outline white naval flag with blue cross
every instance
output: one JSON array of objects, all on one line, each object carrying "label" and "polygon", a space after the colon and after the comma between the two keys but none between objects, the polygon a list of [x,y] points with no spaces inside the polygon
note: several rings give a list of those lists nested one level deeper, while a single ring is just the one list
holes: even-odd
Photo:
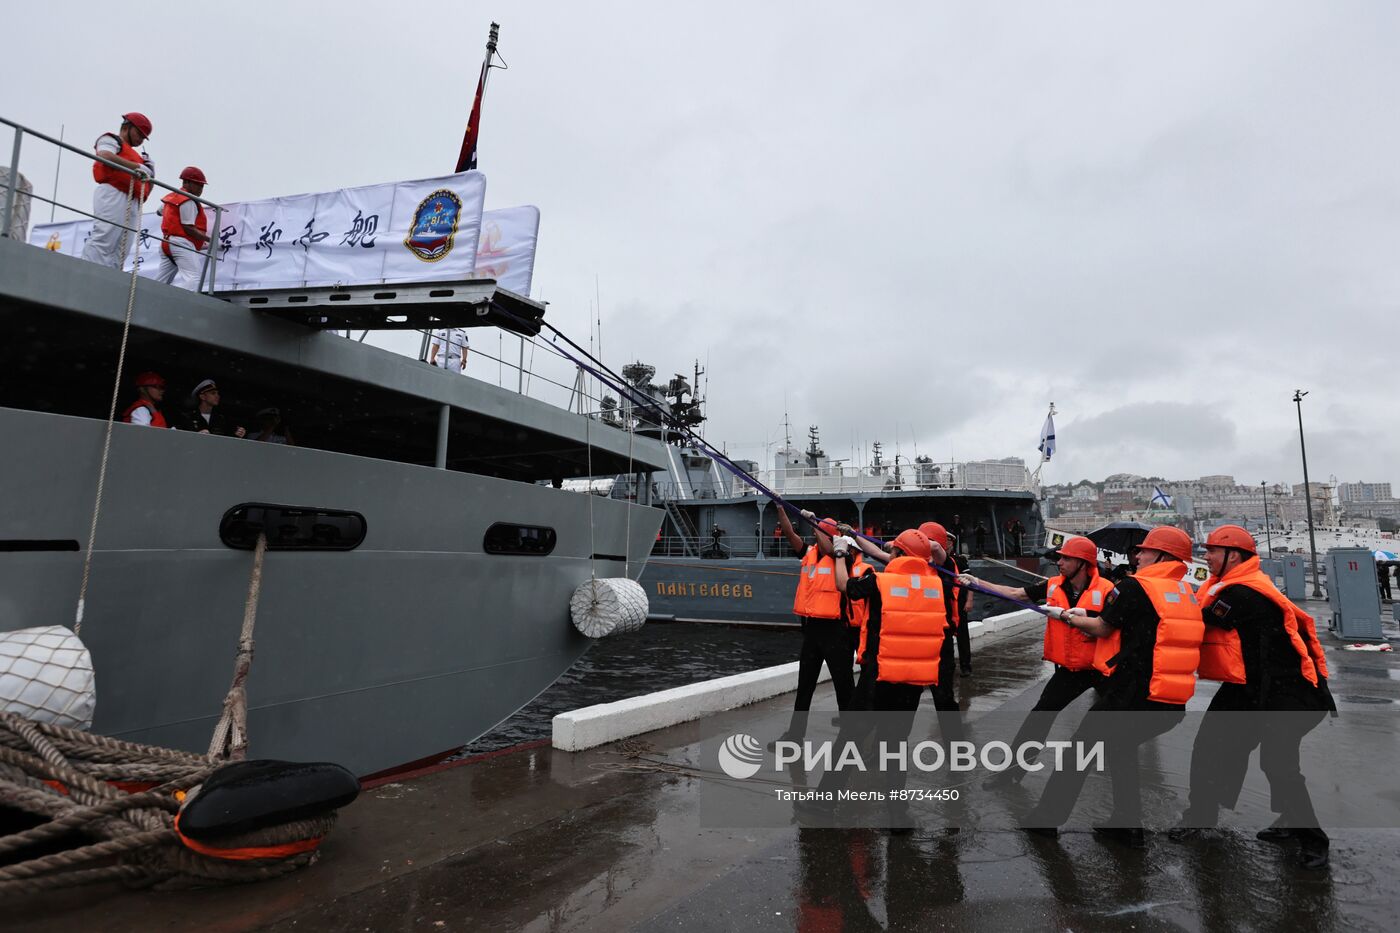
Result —
[{"label": "white naval flag with blue cross", "polygon": [[1055,450],[1056,444],[1055,429],[1052,415],[1047,415],[1041,433],[1039,449],[1042,454],[1042,462],[1050,461]]}]

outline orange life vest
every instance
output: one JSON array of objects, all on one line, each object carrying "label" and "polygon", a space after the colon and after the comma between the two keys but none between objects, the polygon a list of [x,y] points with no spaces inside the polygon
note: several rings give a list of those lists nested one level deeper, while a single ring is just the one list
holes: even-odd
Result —
[{"label": "orange life vest", "polygon": [[841,595],[836,589],[833,557],[823,557],[817,545],[813,543],[804,553],[800,567],[800,572],[792,611],[799,616],[821,619],[839,619],[841,615],[840,607]]},{"label": "orange life vest", "polygon": [[[1272,579],[1260,569],[1259,558],[1255,556],[1244,561],[1221,578],[1212,576],[1201,586],[1201,609],[1207,609],[1226,587],[1234,585],[1244,586],[1266,597],[1281,610],[1285,632],[1300,659],[1301,674],[1314,686],[1318,686],[1318,675],[1327,676],[1325,658],[1317,638],[1314,619],[1290,601],[1278,590]],[[1207,626],[1201,649],[1199,676],[1207,679],[1240,684],[1247,682],[1240,636],[1237,631]]]},{"label": "orange life vest", "polygon": [[[846,600],[847,620],[849,625],[860,630],[861,634],[861,648],[863,652],[865,627],[869,614],[869,600]],[[853,580],[869,572],[874,572],[872,566],[863,561],[858,554],[850,572],[849,579]]]},{"label": "orange life vest", "polygon": [[953,628],[957,628],[965,624],[966,620],[962,618],[962,589],[952,582],[958,574],[966,572],[966,568],[959,564],[957,560],[953,555],[949,554],[950,568],[943,565],[941,574],[939,565],[930,564],[931,571],[936,575],[945,577],[945,584],[948,588],[951,599],[945,600],[945,609],[951,613],[949,623]]},{"label": "orange life vest", "polygon": [[[93,161],[92,168],[94,180],[99,184],[107,184],[115,188],[125,195],[130,192],[133,175],[120,169],[109,166],[103,162]],[[118,157],[137,164],[146,164],[139,152],[117,134],[105,134],[116,140],[119,145]],[[147,181],[136,185],[135,192],[143,203],[148,197],[152,189],[151,182]]]},{"label": "orange life vest", "polygon": [[[203,250],[206,241],[196,243],[187,236],[179,216],[179,208],[185,201],[190,200],[189,195],[181,192],[172,192],[161,199],[164,206],[162,213],[161,229],[166,239],[162,244],[162,250],[166,256],[172,256],[168,241],[168,237],[177,236],[185,239],[193,245],[196,250]],[[207,233],[207,218],[202,204],[196,202],[197,214],[194,226],[202,233]]]},{"label": "orange life vest", "polygon": [[[1205,627],[1194,589],[1183,579],[1188,569],[1181,561],[1164,561],[1144,568],[1133,575],[1149,598],[1159,618],[1155,641],[1148,697],[1153,701],[1171,704],[1185,704],[1194,693],[1195,672],[1199,664],[1201,643]],[[1114,660],[1121,651],[1121,631],[1115,631],[1111,635],[1100,638],[1095,646],[1094,667],[1106,676],[1113,673]]]},{"label": "orange life vest", "polygon": [[145,400],[138,400],[130,405],[123,413],[121,420],[125,423],[131,423],[131,414],[138,408],[147,408],[151,413],[151,421],[150,426],[155,427],[164,428],[168,426],[161,412]]},{"label": "orange life vest", "polygon": [[[1061,620],[1047,617],[1044,641],[1043,658],[1072,671],[1088,670],[1094,666],[1097,639]],[[1106,598],[1113,588],[1113,583],[1099,575],[1096,569],[1092,569],[1084,591],[1080,594],[1072,607],[1063,588],[1064,578],[1061,574],[1048,580],[1046,603],[1063,609],[1080,608],[1101,613]]]},{"label": "orange life vest", "polygon": [[947,620],[942,581],[929,567],[926,561],[911,556],[903,556],[893,559],[884,572],[877,572],[876,579],[881,599],[880,632],[877,661],[879,681],[925,686],[938,684],[938,669]]}]

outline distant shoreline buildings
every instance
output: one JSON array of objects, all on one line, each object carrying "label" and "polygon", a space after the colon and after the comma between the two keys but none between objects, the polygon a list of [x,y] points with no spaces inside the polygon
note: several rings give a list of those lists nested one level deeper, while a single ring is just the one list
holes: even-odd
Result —
[{"label": "distant shoreline buildings", "polygon": [[[1069,532],[1084,532],[1111,521],[1128,520],[1176,524],[1194,532],[1198,524],[1208,527],[1231,521],[1259,531],[1265,527],[1265,501],[1267,497],[1268,521],[1275,529],[1305,519],[1307,510],[1304,484],[1239,484],[1231,474],[1205,475],[1193,480],[1176,480],[1119,473],[1098,482],[1088,480],[1043,486],[1046,525]],[[1313,515],[1319,527],[1341,525],[1396,530],[1400,523],[1400,500],[1393,498],[1390,483],[1351,482],[1334,484],[1315,482],[1311,484]]]}]

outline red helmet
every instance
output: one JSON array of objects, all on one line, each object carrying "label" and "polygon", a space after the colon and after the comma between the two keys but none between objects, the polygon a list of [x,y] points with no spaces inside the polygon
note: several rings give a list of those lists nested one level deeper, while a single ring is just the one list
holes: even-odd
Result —
[{"label": "red helmet", "polygon": [[928,538],[930,542],[938,545],[946,551],[949,547],[949,540],[948,533],[942,524],[935,522],[925,522],[919,526],[918,531],[922,533]]},{"label": "red helmet", "polygon": [[1159,526],[1151,530],[1137,548],[1158,550],[1184,562],[1190,560],[1192,555],[1192,540],[1183,530],[1170,526]]},{"label": "red helmet", "polygon": [[207,180],[202,170],[195,166],[188,166],[182,170],[179,176],[182,180],[196,182],[200,184],[207,184]]},{"label": "red helmet", "polygon": [[123,121],[132,125],[146,137],[151,136],[152,124],[149,118],[142,113],[133,111],[122,115]]},{"label": "red helmet", "polygon": [[927,561],[932,560],[932,551],[928,537],[921,531],[914,529],[907,529],[899,533],[892,543],[892,546],[900,548],[905,554]]},{"label": "red helmet", "polygon": [[136,387],[150,387],[165,388],[166,382],[159,374],[152,371],[148,371],[140,374],[136,377],[135,384]]},{"label": "red helmet", "polygon": [[830,517],[824,517],[818,521],[817,525],[820,530],[829,536],[833,537],[840,534],[837,521]]},{"label": "red helmet", "polygon": [[1246,529],[1237,525],[1228,524],[1217,527],[1208,537],[1206,543],[1207,547],[1235,548],[1253,554],[1257,554],[1257,544],[1253,537]]},{"label": "red helmet", "polygon": [[1097,546],[1089,539],[1084,537],[1070,537],[1057,549],[1052,551],[1047,555],[1053,559],[1057,559],[1062,556],[1081,560],[1093,564],[1097,564],[1098,552]]}]

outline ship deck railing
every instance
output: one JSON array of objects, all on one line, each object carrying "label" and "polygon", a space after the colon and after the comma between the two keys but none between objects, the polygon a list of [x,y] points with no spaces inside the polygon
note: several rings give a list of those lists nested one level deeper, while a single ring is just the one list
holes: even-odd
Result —
[{"label": "ship deck railing", "polygon": [[[11,238],[17,227],[17,217],[27,213],[29,201],[38,201],[90,219],[111,223],[82,208],[57,200],[58,181],[56,168],[53,198],[34,192],[31,184],[20,185],[20,163],[25,137],[57,147],[60,165],[62,152],[70,152],[92,163],[100,163],[131,177],[136,188],[148,183],[155,187],[179,193],[212,211],[214,223],[211,229],[215,231],[222,229],[223,207],[217,203],[200,197],[153,176],[143,176],[131,169],[89,151],[0,116],[0,123],[13,129],[14,135],[4,192],[3,210],[0,214],[0,236]],[[170,247],[195,252],[202,260],[200,280],[196,290],[213,292],[216,286],[218,260],[213,249],[198,250],[175,241],[169,241]],[[135,226],[112,223],[139,238],[143,234],[139,226],[143,207],[138,203],[135,209]],[[20,229],[26,228],[27,224],[18,224]]]},{"label": "ship deck railing", "polygon": [[[760,471],[752,475],[767,487],[786,497],[835,494],[872,495],[890,492],[916,492],[946,490],[1020,492],[1036,493],[1028,473],[1024,479],[1005,478],[1001,481],[983,480],[976,476],[968,477],[965,463],[950,462],[938,465],[944,468],[938,472],[901,469],[897,476],[892,469],[887,472],[872,472],[870,468],[842,467],[819,473],[809,473],[798,469]],[[762,495],[742,480],[735,478],[718,481],[683,482],[665,481],[657,483],[657,492],[662,498],[681,501],[741,498]]]},{"label": "ship deck railing", "polygon": [[[674,535],[659,535],[650,554],[654,558],[699,557],[703,559],[750,559],[757,558],[796,559],[798,555],[784,538],[775,539],[771,535],[759,536],[724,533],[717,541],[709,535],[694,537]],[[990,540],[984,556],[1005,560],[1036,555],[1036,549],[1029,546],[1029,536],[1025,534],[1019,551],[1008,541],[1004,542],[1005,550],[999,552]],[[972,547],[973,556],[983,556]]]},{"label": "ship deck railing", "polygon": [[[364,343],[371,331],[395,330],[417,336],[393,348],[404,355],[427,361],[433,331],[453,328],[469,317],[477,324],[495,325],[496,339],[490,339],[491,327],[473,327],[466,375],[592,418],[599,428],[625,430],[616,401],[604,402],[607,393],[592,378],[580,379],[576,366],[558,355],[538,333],[545,305],[498,288],[492,280],[267,290],[226,292],[219,288],[217,250],[198,250],[204,265],[198,290],[264,314],[285,318]],[[0,236],[27,241],[25,216],[33,206],[47,204],[64,219],[74,216],[96,220],[90,201],[78,206],[60,197],[60,189],[72,190],[72,171],[82,172],[84,194],[91,192],[90,164],[100,162],[134,177],[136,173],[88,150],[1,116],[0,123],[13,131],[7,177],[0,178]],[[216,202],[183,191],[175,184],[151,177],[153,187],[180,192],[211,211],[215,230],[222,229],[223,207]],[[20,174],[23,165],[44,167],[30,174],[43,177],[53,165],[52,196],[46,196]],[[133,225],[115,224],[136,237],[141,236],[139,207]],[[458,295],[429,294],[456,287]],[[193,249],[173,239],[172,248]]]}]

